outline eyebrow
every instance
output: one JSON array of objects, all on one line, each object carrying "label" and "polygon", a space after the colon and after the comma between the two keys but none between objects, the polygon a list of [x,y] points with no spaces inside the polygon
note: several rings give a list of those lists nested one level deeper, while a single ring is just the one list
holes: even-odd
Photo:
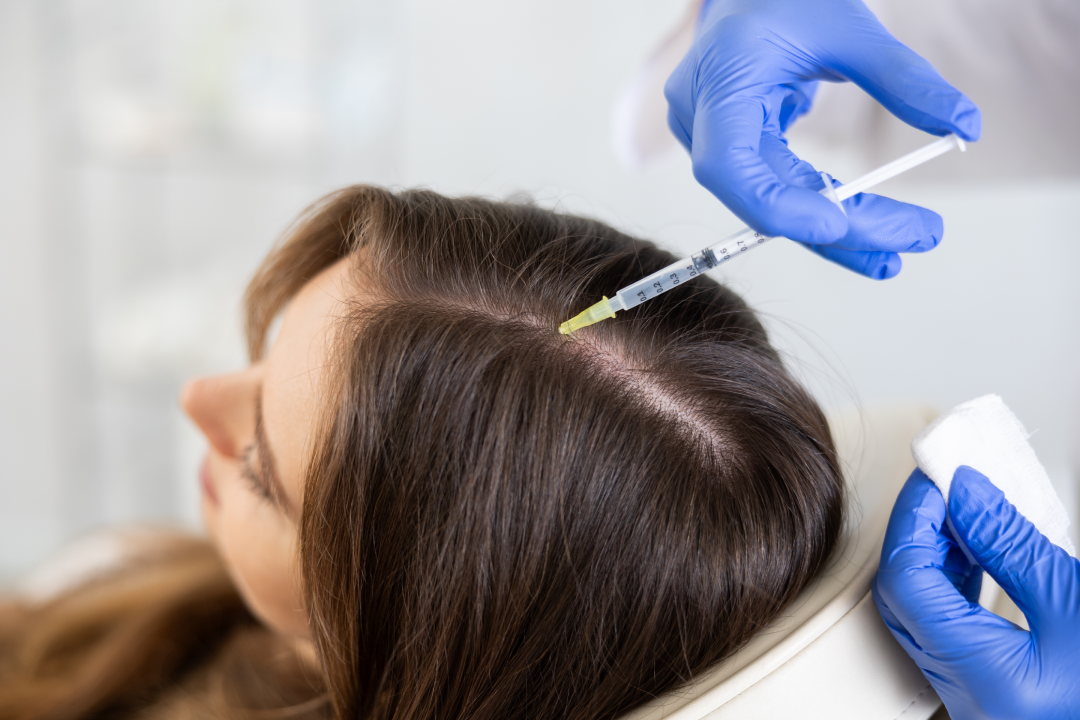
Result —
[{"label": "eyebrow", "polygon": [[295,509],[284,491],[283,486],[277,473],[276,468],[265,433],[262,405],[262,385],[256,394],[255,409],[255,434],[254,441],[255,449],[259,459],[259,468],[261,476],[267,484],[271,496],[276,503],[283,508],[288,515],[295,516]]}]

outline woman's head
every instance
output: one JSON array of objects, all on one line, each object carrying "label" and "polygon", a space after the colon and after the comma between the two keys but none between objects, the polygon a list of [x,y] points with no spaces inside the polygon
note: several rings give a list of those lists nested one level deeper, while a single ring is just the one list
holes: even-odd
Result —
[{"label": "woman's head", "polygon": [[302,638],[310,637],[301,590],[298,544],[305,483],[305,459],[309,454],[320,411],[326,409],[319,392],[324,387],[335,322],[346,310],[346,303],[359,302],[361,294],[351,285],[351,262],[342,259],[316,275],[299,290],[283,317],[279,338],[267,354],[240,372],[194,380],[185,389],[182,403],[210,441],[210,451],[202,467],[203,513],[208,530],[250,609],[273,629]]},{"label": "woman's head", "polygon": [[[641,307],[569,337],[558,335],[558,324],[609,292],[668,264],[673,257],[599,223],[526,206],[357,186],[331,194],[307,212],[249,286],[247,311],[252,367],[236,375],[198,381],[187,388],[185,405],[211,441],[207,522],[239,589],[256,615],[281,632],[313,639],[336,711],[344,717],[602,717],[620,713],[688,679],[744,644],[805,587],[826,559],[841,525],[842,486],[825,420],[811,397],[788,375],[755,316],[735,294],[701,277]],[[262,352],[272,320],[288,305],[272,349]]]}]

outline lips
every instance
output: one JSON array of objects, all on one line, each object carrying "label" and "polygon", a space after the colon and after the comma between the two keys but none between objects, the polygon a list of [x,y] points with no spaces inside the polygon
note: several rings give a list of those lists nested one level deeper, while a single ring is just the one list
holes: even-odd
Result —
[{"label": "lips", "polygon": [[209,464],[209,458],[207,455],[202,464],[200,470],[200,482],[203,492],[208,499],[215,505],[219,504],[219,500],[215,491],[212,477],[210,473]]}]

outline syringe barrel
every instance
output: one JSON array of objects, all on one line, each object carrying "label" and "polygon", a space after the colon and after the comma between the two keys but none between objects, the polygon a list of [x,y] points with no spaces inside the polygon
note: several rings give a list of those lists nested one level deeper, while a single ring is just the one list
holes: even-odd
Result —
[{"label": "syringe barrel", "polygon": [[624,309],[629,309],[655,297],[700,274],[710,271],[734,257],[766,242],[769,238],[748,228],[746,228],[719,242],[619,290],[616,297]]}]

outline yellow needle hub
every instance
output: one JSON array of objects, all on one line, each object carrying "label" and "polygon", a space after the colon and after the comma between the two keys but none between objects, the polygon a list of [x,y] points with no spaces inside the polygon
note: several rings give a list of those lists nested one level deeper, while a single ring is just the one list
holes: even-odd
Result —
[{"label": "yellow needle hub", "polygon": [[601,301],[591,306],[581,313],[560,325],[559,332],[564,335],[572,333],[577,330],[597,323],[605,319],[611,318],[615,318],[615,311],[611,306],[608,296],[604,296]]}]

